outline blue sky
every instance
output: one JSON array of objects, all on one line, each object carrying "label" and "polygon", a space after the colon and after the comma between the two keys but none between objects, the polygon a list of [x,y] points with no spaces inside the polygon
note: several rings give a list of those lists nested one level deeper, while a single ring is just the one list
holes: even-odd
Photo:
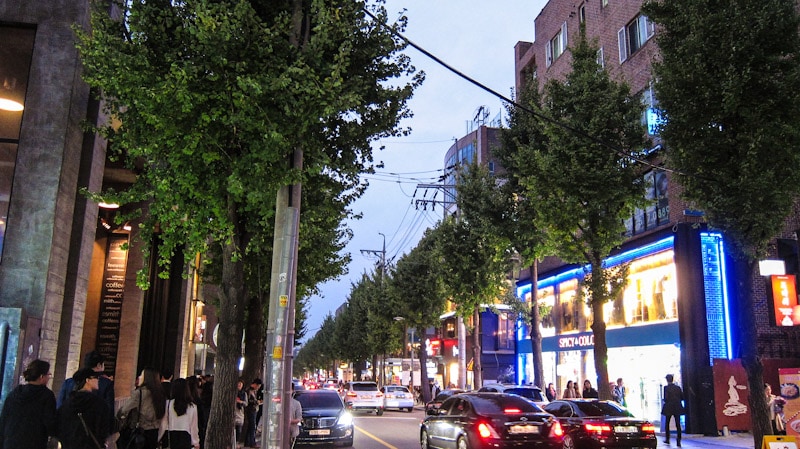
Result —
[{"label": "blue sky", "polygon": [[[426,72],[426,80],[408,104],[415,116],[401,124],[412,129],[410,136],[383,140],[384,150],[374,152],[375,162],[384,162],[384,167],[368,177],[370,185],[365,194],[353,206],[354,212],[363,214],[363,219],[347,223],[355,235],[346,248],[352,258],[348,274],[320,286],[321,295],[311,298],[307,325],[309,338],[315,334],[327,314],[331,314],[346,300],[352,285],[365,272],[373,272],[379,257],[372,251],[382,250],[385,235],[387,260],[396,260],[415,246],[425,230],[442,217],[442,208],[424,210],[415,208],[412,198],[418,185],[436,183],[442,172],[444,155],[454,141],[468,133],[468,125],[478,108],[483,106],[489,109],[491,118],[504,111],[501,100],[452,73],[410,46],[406,51],[416,68]],[[519,41],[532,41],[534,37],[534,20],[547,1],[542,0],[497,0],[491,1],[459,0],[387,0],[386,7],[390,17],[398,15],[404,8],[410,21],[404,34],[407,38],[461,72],[508,98],[514,83],[514,46]],[[418,190],[417,199],[424,191]]]}]

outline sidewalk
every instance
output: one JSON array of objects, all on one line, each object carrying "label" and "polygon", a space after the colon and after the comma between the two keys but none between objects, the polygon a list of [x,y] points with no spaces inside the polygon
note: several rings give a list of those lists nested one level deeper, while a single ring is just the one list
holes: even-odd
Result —
[{"label": "sidewalk", "polygon": [[[743,432],[741,433],[737,432],[727,436],[721,436],[715,437],[696,434],[683,434],[682,439],[682,445],[681,449],[686,448],[741,448],[754,449],[754,443],[752,434]],[[659,448],[669,448],[667,447],[677,448],[675,434],[671,434],[671,444],[667,445],[664,441],[664,433],[657,434]]]}]

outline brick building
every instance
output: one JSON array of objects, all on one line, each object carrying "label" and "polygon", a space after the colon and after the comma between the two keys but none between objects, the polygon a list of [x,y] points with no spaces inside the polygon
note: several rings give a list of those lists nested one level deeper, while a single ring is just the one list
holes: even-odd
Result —
[{"label": "brick building", "polygon": [[[628,407],[636,414],[659,423],[662,386],[665,374],[672,373],[687,394],[686,430],[693,433],[718,434],[714,404],[713,360],[737,358],[737,311],[729,299],[733,296],[733,261],[725,254],[725,237],[707,229],[702,213],[693,209],[679,199],[680,188],[667,170],[653,169],[645,174],[651,185],[647,195],[654,203],[626,220],[628,241],[606,261],[610,265],[630,263],[629,283],[620,297],[606,305],[609,379],[623,378],[628,388]],[[576,41],[580,25],[584,25],[588,36],[599,47],[598,58],[612,76],[627,83],[633,92],[640,92],[648,110],[642,118],[653,142],[650,156],[657,165],[664,155],[656,127],[650,63],[658,51],[654,37],[659,30],[640,13],[641,0],[605,0],[577,2],[550,0],[535,20],[535,41],[518,43],[515,48],[516,86],[518,92],[531,77],[537,79],[540,89],[548,79],[562,79],[571,69],[570,45]],[[556,260],[546,260],[539,268],[538,301],[543,312],[541,325],[545,383],[554,382],[561,391],[568,380],[595,380],[590,312],[577,293],[584,267],[566,265]],[[765,381],[778,384],[777,365],[792,365],[800,356],[800,334],[792,327],[777,327],[768,277],[758,277],[754,283],[759,350],[763,358],[785,359],[765,370]],[[797,246],[798,214],[794,213],[773,247],[772,258],[786,259],[789,273],[798,273]],[[518,376],[532,378],[531,349],[527,333],[518,337]],[[519,295],[531,301],[531,281],[522,279],[519,283]]]}]

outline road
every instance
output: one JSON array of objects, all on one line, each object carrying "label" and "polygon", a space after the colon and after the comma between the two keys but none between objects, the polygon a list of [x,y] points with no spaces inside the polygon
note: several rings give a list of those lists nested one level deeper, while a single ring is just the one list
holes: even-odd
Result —
[{"label": "road", "polygon": [[424,416],[423,410],[415,409],[412,413],[388,410],[380,417],[374,414],[355,413],[355,422],[356,430],[354,444],[354,449],[419,449],[419,425]]}]

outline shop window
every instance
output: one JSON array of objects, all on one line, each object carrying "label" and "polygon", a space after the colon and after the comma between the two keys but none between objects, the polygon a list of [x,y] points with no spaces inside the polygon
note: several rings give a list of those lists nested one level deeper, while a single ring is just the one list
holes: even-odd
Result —
[{"label": "shop window", "polygon": [[577,291],[578,284],[577,279],[574,279],[560,284],[559,293],[560,323],[560,331],[563,332],[575,331],[579,330],[580,321],[580,314],[582,307],[580,307]]},{"label": "shop window", "polygon": [[28,78],[35,34],[35,29],[26,27],[0,25],[0,92],[0,262],[2,257],[9,208],[18,149],[19,138],[27,91]]},{"label": "shop window", "polygon": [[457,337],[456,330],[456,324],[455,319],[446,319],[444,326],[444,338],[452,339]]},{"label": "shop window", "polygon": [[677,290],[673,251],[666,251],[634,261],[631,265],[628,286],[625,290],[623,304],[627,323],[641,323],[677,319]]},{"label": "shop window", "polygon": [[547,287],[547,288],[539,290],[539,300],[537,305],[539,309],[539,314],[541,334],[544,336],[548,336],[555,335],[555,292],[553,287]]},{"label": "shop window", "polygon": [[498,316],[497,341],[497,350],[513,350],[514,332],[514,320],[509,318],[509,313],[500,313]]}]

